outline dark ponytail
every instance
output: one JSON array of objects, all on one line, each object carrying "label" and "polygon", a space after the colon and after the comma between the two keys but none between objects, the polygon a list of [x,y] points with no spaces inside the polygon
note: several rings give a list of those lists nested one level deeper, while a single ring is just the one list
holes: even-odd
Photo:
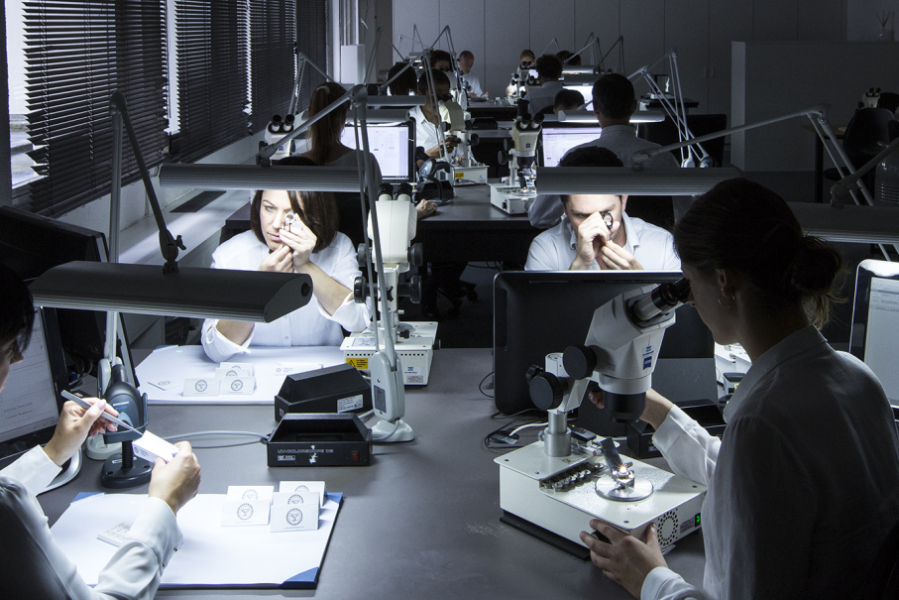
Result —
[{"label": "dark ponytail", "polygon": [[[319,165],[325,165],[334,148],[340,144],[339,139],[346,120],[347,108],[344,106],[333,111],[309,128],[310,136],[310,157]],[[309,118],[313,117],[346,93],[346,89],[334,82],[326,82],[315,89],[312,94],[309,109]]]},{"label": "dark ponytail", "polygon": [[719,184],[696,201],[675,227],[674,236],[675,249],[684,264],[706,271],[718,268],[736,271],[745,275],[773,304],[802,305],[815,325],[821,327],[828,321],[831,302],[840,301],[833,291],[834,281],[842,266],[842,258],[838,251],[816,238],[804,235],[800,225],[785,201],[773,191],[746,179],[732,179]]}]

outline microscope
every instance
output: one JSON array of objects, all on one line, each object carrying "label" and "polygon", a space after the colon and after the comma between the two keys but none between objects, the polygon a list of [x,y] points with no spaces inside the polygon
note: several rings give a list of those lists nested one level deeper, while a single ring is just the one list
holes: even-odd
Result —
[{"label": "microscope", "polygon": [[[268,124],[264,132],[264,140],[260,142],[260,149],[277,142],[293,131],[295,118],[293,114],[286,115],[282,121],[281,116],[276,114]],[[293,143],[293,139],[278,147],[278,150],[272,155],[271,160],[274,161],[290,156]]]},{"label": "microscope", "polygon": [[488,167],[477,163],[472,157],[471,148],[479,143],[478,135],[469,131],[471,124],[471,118],[470,113],[466,112],[458,102],[451,100],[438,102],[440,118],[443,123],[448,123],[448,134],[454,135],[459,138],[460,142],[454,155],[449,158],[453,173],[452,182],[454,186],[464,185],[487,184]]},{"label": "microscope", "polygon": [[[423,265],[423,253],[421,244],[411,244],[417,233],[417,213],[411,199],[412,189],[408,183],[400,184],[395,195],[391,183],[381,183],[377,204],[380,238],[385,281],[377,283],[377,292],[386,295],[394,326],[392,331],[378,330],[378,336],[393,336],[397,355],[402,361],[404,385],[427,385],[437,330],[437,322],[399,322],[403,312],[398,308],[399,299],[406,296],[417,305],[421,299],[421,282],[417,275],[410,277],[408,283],[401,283],[401,276],[409,271],[411,266]],[[364,373],[369,373],[369,360],[376,350],[374,328],[385,321],[378,319],[365,330],[345,338],[341,346],[345,361]],[[354,300],[360,304],[367,300],[369,287],[364,277],[359,276],[354,283]],[[366,255],[364,245],[359,245],[360,267],[364,270],[374,257]],[[367,230],[369,238],[373,240],[373,226],[369,215]]]},{"label": "microscope", "polygon": [[544,367],[532,366],[527,373],[530,397],[537,407],[547,411],[547,427],[543,432],[543,439],[494,459],[500,467],[500,505],[504,512],[503,521],[526,530],[539,529],[574,543],[561,542],[577,555],[587,552],[578,535],[595,517],[641,540],[647,526],[655,522],[662,552],[671,548],[675,541],[700,527],[705,486],[639,461],[623,460],[611,438],[600,439],[588,432],[574,434],[567,424],[569,413],[580,406],[587,392],[602,389],[606,408],[616,420],[626,422],[640,418],[645,406],[645,392],[651,388],[651,378],[665,330],[675,323],[674,311],[690,294],[689,282],[684,279],[674,283],[638,286],[595,310],[584,345],[569,346],[563,353],[547,354]]},{"label": "microscope", "polygon": [[534,166],[537,145],[544,115],[537,114],[532,120],[527,108],[528,100],[518,100],[518,113],[511,130],[511,142],[512,148],[508,150],[510,172],[507,180],[497,184],[490,184],[491,192],[491,203],[504,212],[511,215],[527,213],[537,194],[534,182]]},{"label": "microscope", "polygon": [[519,65],[518,69],[512,73],[510,83],[507,89],[507,98],[513,104],[519,100],[525,98],[529,88],[534,88],[539,87],[539,82],[530,72],[535,64],[529,61],[522,61]]}]

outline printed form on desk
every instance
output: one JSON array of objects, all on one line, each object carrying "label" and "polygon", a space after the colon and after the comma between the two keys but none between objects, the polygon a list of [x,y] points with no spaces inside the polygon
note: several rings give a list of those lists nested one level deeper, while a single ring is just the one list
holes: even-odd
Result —
[{"label": "printed form on desk", "polygon": [[[250,352],[234,356],[226,363],[217,363],[210,360],[200,345],[186,346],[171,346],[156,348],[136,369],[141,393],[147,393],[150,404],[273,404],[275,396],[279,391],[286,375],[338,365],[345,362],[343,353],[339,347],[326,346],[306,347],[301,346],[285,347],[251,347]],[[229,380],[218,376],[222,364],[230,365],[236,363],[252,365],[252,384],[242,385],[242,390],[233,390],[231,385],[218,387],[219,382]],[[191,395],[185,394],[185,383],[190,379]],[[247,383],[248,378],[240,377],[241,384]]]},{"label": "printed form on desk", "polygon": [[[182,587],[212,587],[281,588],[312,589],[316,587],[323,560],[342,500],[342,494],[329,493],[320,511],[317,529],[308,531],[271,532],[269,525],[239,527],[222,527],[221,509],[228,496],[221,494],[199,494],[179,511],[177,518],[184,540],[163,572],[160,589],[172,589]],[[79,573],[88,585],[97,585],[99,574],[118,548],[114,545],[98,538],[98,534],[120,525],[133,523],[147,499],[147,495],[125,494],[97,494],[75,499],[51,529],[63,552],[75,562]]]}]

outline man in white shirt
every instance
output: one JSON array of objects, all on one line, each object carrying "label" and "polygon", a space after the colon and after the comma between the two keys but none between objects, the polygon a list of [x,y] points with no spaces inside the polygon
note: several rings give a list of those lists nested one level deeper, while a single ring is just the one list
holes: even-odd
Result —
[{"label": "man in white shirt", "polygon": [[[616,154],[625,166],[632,166],[634,152],[660,147],[658,145],[637,137],[635,128],[630,123],[630,119],[636,110],[637,103],[632,83],[624,76],[617,74],[607,74],[598,80],[593,86],[593,108],[602,129],[601,136],[595,140],[574,148],[569,153],[580,148],[589,147],[607,148]],[[531,225],[540,228],[547,228],[557,224],[562,215],[557,195],[539,195],[531,205],[528,214]],[[644,168],[676,168],[680,165],[671,153],[663,153],[644,163]]]},{"label": "man in white shirt", "polygon": [[[587,270],[680,270],[680,262],[675,253],[671,234],[664,229],[626,215],[627,195],[584,195],[560,196],[564,215],[559,224],[537,236],[531,244],[525,270],[542,271]],[[567,154],[559,166],[622,166],[621,162],[610,150],[601,148],[584,148]]]},{"label": "man in white shirt", "polygon": [[[409,116],[415,123],[416,128],[417,162],[419,168],[427,158],[440,158],[441,154],[436,123],[440,123],[439,109],[434,108],[432,94],[429,85],[427,74],[423,74],[418,81],[417,91],[426,98],[425,105],[412,108],[409,112]],[[449,79],[443,71],[436,69],[432,69],[431,73],[436,95],[438,102],[452,99]],[[455,135],[444,135],[447,154],[451,154],[460,141]]]},{"label": "man in white shirt", "polygon": [[487,95],[481,87],[479,79],[471,70],[474,63],[474,56],[472,52],[466,50],[460,53],[458,60],[459,67],[462,74],[462,80],[470,86],[467,94],[471,99]]},{"label": "man in white shirt", "polygon": [[556,94],[563,89],[563,84],[559,81],[562,75],[562,65],[558,58],[552,55],[543,55],[536,60],[536,69],[541,87],[527,94],[526,98],[529,103],[528,107],[531,115],[536,115],[543,109],[554,105]]}]

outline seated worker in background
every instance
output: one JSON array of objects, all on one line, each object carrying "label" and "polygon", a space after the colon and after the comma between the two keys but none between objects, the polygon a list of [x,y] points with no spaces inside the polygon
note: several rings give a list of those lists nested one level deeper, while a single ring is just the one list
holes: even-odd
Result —
[{"label": "seated worker in background", "polygon": [[519,62],[519,68],[526,68],[534,65],[536,61],[536,55],[532,50],[528,49],[523,49],[520,55]]},{"label": "seated worker in background", "polygon": [[[616,154],[625,166],[632,166],[634,153],[641,150],[659,148],[657,144],[638,138],[636,134],[636,128],[630,124],[630,117],[636,111],[637,103],[633,86],[626,77],[616,74],[606,74],[593,85],[593,108],[602,129],[601,136],[595,140],[573,148],[569,153],[582,148],[589,147],[607,148]],[[561,206],[556,195],[538,195],[529,208],[528,217],[532,226],[543,229],[551,227],[557,223],[562,213]],[[678,168],[679,164],[671,153],[663,153],[644,163],[644,168]],[[687,204],[693,200],[689,197],[677,197],[674,213],[679,214],[678,203],[683,202]]]},{"label": "seated worker in background", "polygon": [[575,111],[585,104],[585,100],[583,96],[579,91],[572,89],[561,89],[556,95],[553,106],[553,113],[557,115],[561,111]]},{"label": "seated worker in background", "polygon": [[[419,149],[417,153],[418,159],[416,164],[420,167],[427,158],[437,158],[441,155],[437,127],[441,122],[438,109],[434,107],[433,95],[430,89],[427,75],[423,74],[418,81],[418,93],[426,97],[425,105],[413,107],[409,112],[409,116],[416,124],[416,142]],[[432,69],[431,73],[438,102],[451,100],[450,85],[448,77],[443,71]],[[446,135],[444,139],[446,144],[446,153],[451,154],[460,141],[456,136]]]},{"label": "seated worker in background", "polygon": [[212,255],[212,268],[308,274],[312,278],[313,295],[308,304],[271,323],[259,323],[211,319],[205,319],[202,330],[202,344],[208,357],[215,362],[225,361],[236,354],[249,352],[249,346],[340,346],[344,337],[342,328],[350,332],[359,332],[367,327],[371,319],[370,305],[355,303],[352,291],[355,279],[360,274],[355,248],[347,236],[338,231],[338,212],[333,194],[329,192],[297,192],[282,190],[256,191],[251,204],[250,221],[251,229],[232,238],[217,248]]},{"label": "seated worker in background", "polygon": [[452,56],[446,51],[438,49],[434,49],[430,51],[429,59],[431,68],[439,70],[443,72],[449,72],[453,70],[452,62],[453,64]]},{"label": "seated worker in background", "polygon": [[581,56],[579,55],[575,56],[574,53],[568,50],[562,50],[557,52],[555,56],[559,59],[563,66],[581,66]]},{"label": "seated worker in background", "polygon": [[400,73],[398,77],[388,85],[388,91],[391,96],[404,96],[414,94],[417,84],[414,68],[408,67],[408,62],[397,62],[389,69],[387,77],[388,82]]},{"label": "seated worker in background", "polygon": [[557,93],[563,89],[563,85],[559,80],[562,75],[562,64],[554,55],[543,55],[536,60],[536,67],[540,88],[528,93],[526,97],[530,114],[533,116],[539,113],[542,109],[553,105]]},{"label": "seated worker in background", "polygon": [[[891,408],[881,385],[869,368],[851,354],[835,351],[816,328],[826,323],[842,258],[837,250],[805,234],[786,202],[770,190],[743,178],[722,182],[697,200],[675,227],[674,243],[692,290],[689,299],[718,344],[742,344],[753,363],[723,411],[727,427],[722,439],[709,435],[703,427],[655,391],[649,389],[641,419],[655,428],[652,440],[674,472],[709,487],[701,512],[705,557],[704,580],[700,591],[666,567],[654,526],[648,531],[645,542],[595,520],[588,524],[611,541],[606,543],[584,532],[579,537],[591,550],[592,562],[636,598],[711,598],[732,600],[787,599],[843,600],[860,598],[876,554],[899,518],[899,441]],[[601,405],[601,392],[590,398]]]},{"label": "seated worker in background", "polygon": [[[667,231],[626,214],[627,195],[563,195],[560,200],[565,214],[559,224],[537,236],[530,245],[525,271],[598,270],[680,270],[680,262],[674,252],[671,234]],[[560,162],[560,167],[621,167],[622,163],[610,150],[599,148],[584,148],[570,153]]]},{"label": "seated worker in background", "polygon": [[468,97],[475,98],[487,95],[482,89],[479,79],[471,70],[474,63],[474,56],[472,52],[466,50],[460,53],[458,60],[459,67],[462,74],[462,79],[469,87],[467,93]]},{"label": "seated worker in background", "polygon": [[[130,528],[124,541],[99,575],[98,584],[92,588],[86,584],[73,564],[56,543],[36,495],[44,491],[89,435],[115,430],[115,425],[99,416],[104,412],[114,415],[119,414],[102,399],[85,398],[92,406],[88,410],[70,401],[63,404],[55,433],[45,447],[36,446],[0,472],[0,588],[5,598],[104,598],[152,598],[156,592],[164,569],[183,540],[175,515],[196,494],[200,481],[200,467],[189,443],[178,442],[179,452],[168,464],[158,458],[152,472],[146,503]],[[21,362],[30,338],[35,313],[30,293],[24,283],[6,266],[0,264],[0,391],[8,379],[11,365]]]}]

